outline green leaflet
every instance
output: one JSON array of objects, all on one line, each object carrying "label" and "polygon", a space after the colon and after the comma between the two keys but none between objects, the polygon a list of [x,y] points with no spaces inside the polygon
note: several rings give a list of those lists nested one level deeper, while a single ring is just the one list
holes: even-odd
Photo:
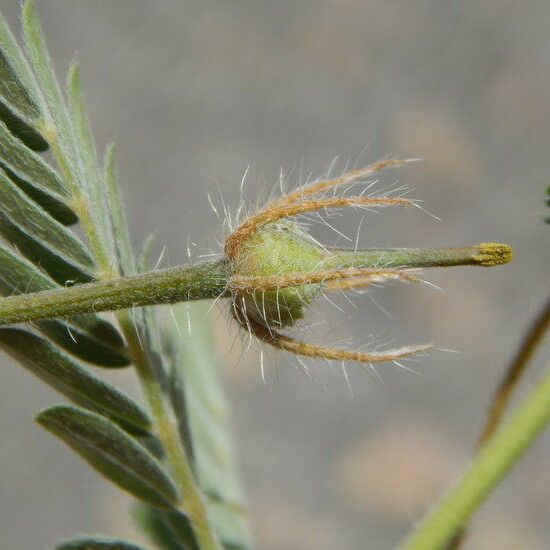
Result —
[{"label": "green leaflet", "polygon": [[11,110],[28,124],[34,124],[40,117],[40,111],[35,100],[31,96],[30,89],[35,95],[36,91],[36,83],[31,71],[22,53],[3,16],[0,13],[0,98]]},{"label": "green leaflet", "polygon": [[136,544],[130,542],[102,537],[94,535],[95,536],[84,536],[69,540],[62,543],[56,547],[56,550],[144,550],[144,548]]},{"label": "green leaflet", "polygon": [[0,122],[0,161],[7,166],[19,177],[27,182],[31,185],[51,195],[61,201],[65,201],[68,196],[68,190],[66,184],[57,172],[37,153],[27,147],[25,143],[12,134],[5,123]]},{"label": "green leaflet", "polygon": [[31,149],[38,152],[42,152],[48,149],[48,144],[34,129],[11,111],[5,104],[0,101],[0,120],[2,120],[7,127],[9,131]]},{"label": "green leaflet", "polygon": [[154,506],[162,508],[170,508],[178,502],[178,493],[173,483],[160,464],[145,448],[110,420],[97,414],[76,407],[60,405],[45,410],[36,417],[39,424],[60,438],[99,472],[107,478],[137,498]]},{"label": "green leaflet", "polygon": [[251,547],[251,537],[249,529],[247,511],[241,506],[207,497],[207,506],[209,519],[216,533],[219,533],[223,540],[224,548],[234,550],[244,550]]},{"label": "green leaflet", "polygon": [[61,90],[56,78],[51,59],[47,50],[40,22],[37,15],[33,0],[27,0],[23,6],[22,15],[23,35],[28,56],[42,95],[42,106],[44,121],[44,134],[48,134],[48,141],[58,161],[64,164],[63,168],[64,172],[70,171],[72,176],[76,176],[76,181],[70,182],[72,186],[82,185],[82,174],[79,169],[76,151],[77,147],[74,134],[69,121],[69,116],[63,100]]},{"label": "green leaflet", "polygon": [[157,509],[145,504],[138,503],[132,509],[132,515],[135,522],[154,544],[157,547],[161,550],[198,550],[198,548],[192,528],[187,518],[182,513],[162,510]]},{"label": "green leaflet", "polygon": [[102,173],[100,169],[95,146],[92,135],[80,79],[80,72],[77,64],[73,63],[69,70],[67,80],[67,92],[69,104],[69,113],[77,144],[76,151],[79,159],[83,177],[83,185],[86,189],[90,202],[93,206],[92,213],[94,217],[95,225],[100,234],[101,241],[106,248],[108,257],[113,257],[114,247],[111,220],[107,209],[106,196],[106,188]]},{"label": "green leaflet", "polygon": [[115,149],[114,144],[110,144],[106,151],[104,163],[104,178],[106,183],[112,221],[115,246],[120,270],[122,275],[129,275],[135,273],[136,267],[136,263],[131,245],[129,229],[119,184],[115,158]]},{"label": "green leaflet", "polygon": [[93,269],[94,265],[92,258],[84,245],[74,234],[52,218],[33,202],[13,184],[4,171],[0,171],[0,203],[6,216],[33,237],[45,243],[52,248],[53,252],[65,256],[75,263],[79,264],[86,268]]},{"label": "green leaflet", "polygon": [[0,210],[5,221],[2,231],[5,237],[16,245],[18,249],[36,264],[41,266],[55,279],[62,284],[76,275],[77,280],[90,280],[95,269],[93,261],[86,248],[78,238],[69,230],[50,216],[26,195],[0,169]]},{"label": "green leaflet", "polygon": [[[185,395],[185,404],[178,400],[175,404],[178,418],[183,419],[189,427],[194,469],[200,487],[207,496],[207,507],[210,519],[220,539],[236,547],[247,548],[251,546],[251,536],[249,532],[245,500],[240,485],[235,454],[231,441],[227,405],[219,377],[212,332],[207,315],[209,303],[196,302],[174,305],[172,309],[176,325],[172,337],[173,353],[172,383],[175,396],[183,388]],[[191,335],[187,329],[191,326]]]},{"label": "green leaflet", "polygon": [[10,294],[16,294],[46,290],[50,290],[59,286],[46,274],[30,262],[0,243],[0,279]]},{"label": "green leaflet", "polygon": [[37,322],[37,326],[43,334],[67,351],[85,361],[104,368],[120,368],[127,367],[130,363],[129,357],[123,351],[119,351],[109,346],[104,344],[102,340],[97,338],[91,333],[83,329],[71,321],[63,322],[59,320],[52,320],[49,319]]},{"label": "green leaflet", "polygon": [[184,550],[198,550],[199,547],[188,518],[182,513],[178,511],[166,512],[163,513],[165,523],[177,537]]},{"label": "green leaflet", "polygon": [[[147,505],[139,504],[133,508],[133,516],[135,521],[142,530],[160,550],[198,550],[198,546],[191,526],[186,516],[180,512],[176,511],[171,511],[159,510]],[[244,547],[237,544],[227,543],[222,543],[224,550],[236,550]]]},{"label": "green leaflet", "polygon": [[4,53],[0,49],[0,96],[4,102],[8,104],[24,115],[28,119],[35,119],[39,118],[39,112],[37,108],[33,103],[28,95],[26,90],[21,84],[14,73]]},{"label": "green leaflet", "polygon": [[65,285],[75,283],[83,283],[92,281],[93,277],[91,273],[85,271],[57,255],[52,254],[51,250],[36,240],[20,229],[14,224],[2,213],[0,203],[0,235],[18,251],[23,256],[27,258],[45,272],[60,285]]},{"label": "green leaflet", "polygon": [[61,199],[56,195],[42,189],[34,185],[19,177],[6,166],[0,163],[0,167],[4,170],[7,176],[23,191],[35,202],[41,206],[49,215],[64,225],[73,225],[78,221],[78,217],[74,211]]},{"label": "green leaflet", "polygon": [[[143,504],[139,504],[134,507],[133,518],[141,529],[160,550],[198,550],[198,546],[191,526],[186,516],[180,512],[161,510]],[[224,519],[219,516],[219,510],[216,510],[211,518],[215,530],[225,529],[226,535],[232,535],[234,540],[242,540],[247,534],[236,532],[231,525],[223,525]],[[226,542],[222,541],[222,545],[225,550],[241,550],[250,546],[244,546],[240,543]],[[232,521],[231,515],[226,519]]]},{"label": "green leaflet", "polygon": [[84,367],[59,350],[47,341],[23,329],[0,328],[0,346],[23,366],[53,388],[77,403],[90,402],[97,409],[107,414],[112,415],[145,430],[150,429],[150,420],[146,412],[126,394],[97,377]]}]

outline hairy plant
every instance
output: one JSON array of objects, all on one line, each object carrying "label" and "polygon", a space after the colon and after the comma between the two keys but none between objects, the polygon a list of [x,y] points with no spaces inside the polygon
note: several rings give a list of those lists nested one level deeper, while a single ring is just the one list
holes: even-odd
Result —
[{"label": "hairy plant", "polygon": [[[73,402],[48,408],[37,415],[38,423],[66,443],[102,475],[135,497],[134,517],[156,547],[164,550],[232,548],[247,549],[253,545],[228,425],[227,406],[219,380],[212,337],[205,314],[212,300],[227,300],[238,324],[262,342],[298,356],[368,363],[399,360],[430,349],[430,344],[367,352],[321,346],[296,339],[289,332],[319,295],[362,288],[394,280],[409,283],[422,282],[420,268],[468,265],[489,267],[510,262],[511,248],[494,242],[458,248],[380,248],[348,250],[323,246],[311,237],[300,216],[341,208],[420,207],[397,190],[379,195],[369,194],[372,174],[408,162],[395,159],[384,160],[335,178],[316,181],[277,198],[230,226],[217,260],[150,271],[147,245],[139,256],[134,254],[119,187],[113,145],[100,161],[92,138],[77,64],[71,65],[64,93],[56,80],[33,2],[27,0],[22,10],[24,53],[0,15],[0,234],[5,242],[0,249],[0,346],[23,366]],[[143,406],[96,375],[90,368],[134,368],[146,400]],[[62,543],[59,549],[137,549],[134,544],[90,535]],[[512,429],[528,429],[529,437],[517,444],[524,449],[544,425],[546,417],[526,426],[534,411],[530,408]],[[152,305],[173,303],[174,325],[162,325]],[[520,453],[516,452],[497,464],[502,475]],[[40,153],[50,150],[54,162],[47,162]],[[189,323],[193,331],[177,331],[177,327]],[[83,238],[69,227],[79,224]],[[349,193],[360,185],[363,189],[357,196]],[[107,318],[101,312],[115,312]]]},{"label": "hairy plant", "polygon": [[[137,499],[135,517],[159,548],[170,550],[202,548],[247,548],[251,545],[244,500],[239,484],[228,429],[227,409],[218,378],[210,332],[202,304],[184,306],[193,326],[193,339],[161,329],[153,308],[125,310],[108,319],[97,314],[93,303],[86,314],[58,315],[14,328],[0,328],[0,346],[34,374],[68,398],[74,404],[54,406],[37,414],[37,422],[65,442],[95,469]],[[0,291],[12,299],[40,291],[73,290],[83,283],[109,281],[148,269],[147,253],[134,257],[119,189],[113,147],[109,147],[100,163],[91,135],[77,64],[72,65],[67,76],[66,101],[54,74],[33,2],[27,2],[22,11],[24,54],[4,20],[0,18],[0,233],[6,242],[0,246]],[[142,385],[146,408],[101,379],[84,363],[101,368],[123,368],[132,365]],[[60,545],[62,549],[137,548],[134,544],[86,536]],[[50,164],[39,154],[49,149],[56,163]],[[85,241],[68,227],[80,223]],[[174,316],[184,314],[175,305]]]}]

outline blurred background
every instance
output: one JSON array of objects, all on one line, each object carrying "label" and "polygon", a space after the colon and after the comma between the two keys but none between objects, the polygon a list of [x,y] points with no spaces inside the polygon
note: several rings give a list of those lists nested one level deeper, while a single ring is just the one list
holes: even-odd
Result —
[{"label": "blurred background", "polygon": [[[378,374],[350,364],[348,388],[340,365],[309,361],[310,377],[299,371],[295,358],[265,349],[266,381],[261,380],[258,347],[243,351],[238,332],[223,309],[213,313],[245,483],[259,549],[392,549],[467,464],[492,394],[528,323],[547,295],[550,269],[548,229],[543,223],[543,190],[550,182],[550,9],[546,1],[440,2],[433,0],[253,1],[237,1],[37,0],[38,7],[58,74],[63,75],[72,57],[78,52],[98,145],[117,139],[124,192],[137,245],[154,230],[167,265],[186,262],[188,238],[194,255],[219,250],[221,224],[206,199],[237,211],[241,178],[249,166],[244,190],[254,204],[274,190],[282,167],[290,187],[302,178],[322,176],[337,156],[334,173],[390,155],[423,158],[424,162],[386,173],[377,185],[408,184],[440,222],[414,208],[365,215],[360,237],[362,246],[446,246],[501,240],[515,246],[515,263],[491,270],[464,268],[430,271],[426,278],[444,289],[394,285],[354,298],[355,307],[338,298],[335,305],[318,302],[304,337],[327,344],[416,343],[430,341],[459,353],[436,351],[411,366],[418,376],[391,364],[378,367]],[[2,355],[0,369],[0,539],[2,548],[40,550],[75,532],[101,532],[140,541],[126,512],[131,499],[97,476],[72,453],[32,423],[32,413],[59,398]],[[475,518],[467,549],[536,550],[550,547],[548,462],[550,437],[547,432]],[[330,223],[354,240],[363,213],[347,211]],[[538,354],[517,398],[526,395],[549,356],[548,343]],[[0,0],[1,10],[18,32],[19,1]],[[339,234],[320,225],[314,232],[328,244],[336,243]],[[131,373],[117,373],[110,378],[137,393]]]}]

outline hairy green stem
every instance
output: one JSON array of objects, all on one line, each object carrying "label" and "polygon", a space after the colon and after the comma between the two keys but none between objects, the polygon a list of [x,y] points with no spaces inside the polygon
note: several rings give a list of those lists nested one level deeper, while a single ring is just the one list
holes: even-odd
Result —
[{"label": "hairy green stem", "polygon": [[187,515],[193,528],[200,550],[219,550],[221,547],[209,525],[206,508],[200,490],[197,486],[189,460],[180,438],[176,420],[170,405],[168,404],[160,383],[155,374],[141,346],[135,325],[128,311],[121,311],[117,316],[127,339],[133,362],[154,419],[155,431],[161,442],[165,451],[167,460],[181,495],[181,501],[178,508]]},{"label": "hairy green stem", "polygon": [[0,325],[5,325],[53,317],[68,317],[89,312],[111,311],[128,308],[157,304],[174,303],[180,301],[214,298],[225,292],[228,273],[228,267],[225,261],[218,261],[186,266],[180,266],[142,274],[105,280],[48,291],[11,296],[0,300]]},{"label": "hairy green stem", "polygon": [[[478,439],[476,447],[479,451],[493,435],[501,424],[514,391],[527,370],[528,365],[535,352],[542,342],[550,326],[550,297],[549,297],[540,312],[534,320],[526,333],[518,350],[509,365],[496,391],[491,403],[484,426]],[[461,548],[467,535],[467,531],[463,530],[455,539],[447,550],[457,550]]]},{"label": "hairy green stem", "polygon": [[502,428],[488,441],[472,464],[459,481],[420,525],[402,547],[405,550],[441,550],[456,536],[476,510],[486,499],[512,467],[540,434],[550,421],[550,371],[545,376],[538,386]]}]

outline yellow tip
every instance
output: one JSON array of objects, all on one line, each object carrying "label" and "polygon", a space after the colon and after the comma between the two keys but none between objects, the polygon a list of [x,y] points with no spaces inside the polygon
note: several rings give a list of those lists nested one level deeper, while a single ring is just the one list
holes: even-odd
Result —
[{"label": "yellow tip", "polygon": [[473,257],[477,264],[485,267],[489,267],[509,263],[512,259],[512,249],[509,245],[500,243],[480,243],[478,246],[478,253]]}]

